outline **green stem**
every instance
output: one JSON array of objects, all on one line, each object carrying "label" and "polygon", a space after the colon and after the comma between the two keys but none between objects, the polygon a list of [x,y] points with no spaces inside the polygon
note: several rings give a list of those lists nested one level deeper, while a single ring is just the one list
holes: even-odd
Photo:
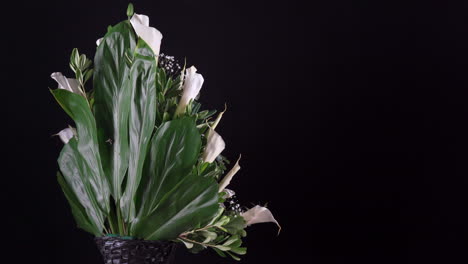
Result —
[{"label": "green stem", "polygon": [[183,236],[179,236],[179,239],[183,240],[187,242],[197,244],[202,245],[206,247],[215,247],[218,245],[206,243],[200,242],[190,239],[186,238],[188,237]]},{"label": "green stem", "polygon": [[123,235],[127,235],[126,234],[124,226],[124,222],[123,221],[121,212],[119,203],[118,202],[116,206],[118,226],[119,234],[123,236]]},{"label": "green stem", "polygon": [[110,227],[112,235],[113,234],[117,234],[118,230],[117,223],[116,225],[115,218],[115,213],[113,208],[111,205],[111,211],[110,211],[108,216],[108,220]]}]

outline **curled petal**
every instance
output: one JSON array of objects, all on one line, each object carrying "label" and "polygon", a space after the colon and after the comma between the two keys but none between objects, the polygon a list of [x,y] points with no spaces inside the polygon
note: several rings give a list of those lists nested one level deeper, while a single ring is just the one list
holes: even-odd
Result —
[{"label": "curled petal", "polygon": [[210,128],[209,132],[208,133],[207,145],[203,154],[203,161],[206,162],[212,163],[220,153],[224,150],[225,146],[225,142],[222,138],[217,132]]},{"label": "curled petal", "polygon": [[75,133],[73,128],[66,128],[62,130],[58,133],[54,135],[57,135],[61,139],[64,144],[67,144],[72,137],[73,137]]},{"label": "curled petal", "polygon": [[239,162],[241,157],[239,156],[238,160],[237,161],[233,167],[226,175],[219,184],[219,192],[221,192],[226,189],[224,188],[230,184],[230,182],[235,174],[239,171],[241,167],[240,168]]},{"label": "curled petal", "polygon": [[225,109],[221,112],[219,113],[217,117],[213,123],[212,128],[215,129],[219,123],[222,118],[223,114],[225,113],[227,109],[227,105],[225,103]]},{"label": "curled petal", "polygon": [[200,91],[203,84],[204,80],[203,76],[201,74],[197,73],[197,69],[193,66],[186,70],[185,76],[185,80],[183,86],[183,93],[178,105],[176,112],[176,115],[183,114],[186,108],[190,101],[196,98]]},{"label": "curled petal", "polygon": [[160,31],[155,28],[149,26],[149,19],[147,15],[134,14],[130,20],[130,21],[137,35],[145,41],[151,48],[155,54],[155,55],[159,55],[161,42],[163,37]]},{"label": "curled petal", "polygon": [[256,206],[241,214],[242,217],[244,217],[247,226],[258,223],[263,223],[272,222],[276,224],[279,228],[278,234],[281,230],[281,227],[274,217],[273,216],[271,212],[268,208],[257,205],[258,206]]},{"label": "curled petal", "polygon": [[60,72],[55,72],[51,74],[51,78],[55,80],[58,84],[58,89],[63,89],[78,94],[83,95],[83,94],[80,88],[77,80],[72,78],[67,78]]}]

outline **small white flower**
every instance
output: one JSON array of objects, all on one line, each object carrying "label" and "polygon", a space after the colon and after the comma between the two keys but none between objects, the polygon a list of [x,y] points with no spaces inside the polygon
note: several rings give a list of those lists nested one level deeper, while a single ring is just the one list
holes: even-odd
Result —
[{"label": "small white flower", "polygon": [[58,89],[62,89],[78,94],[85,96],[84,95],[80,88],[77,80],[72,78],[67,78],[60,72],[55,72],[51,74],[51,78],[55,80],[58,84]]},{"label": "small white flower", "polygon": [[155,55],[159,55],[161,42],[163,37],[160,31],[155,28],[149,26],[149,20],[148,16],[139,14],[134,14],[130,20],[130,21],[137,35],[145,41],[151,48],[155,54]]},{"label": "small white flower", "polygon": [[239,162],[241,157],[239,156],[238,160],[237,161],[233,167],[226,175],[219,184],[219,192],[222,192],[230,183],[230,182],[235,174],[239,171],[241,167],[240,168]]},{"label": "small white flower", "polygon": [[220,153],[224,150],[225,146],[225,143],[221,136],[215,131],[211,128],[210,128],[208,133],[207,144],[202,157],[203,161],[206,162],[212,163]]},{"label": "small white flower", "polygon": [[274,217],[273,216],[270,210],[265,207],[263,207],[258,205],[241,214],[242,217],[244,217],[247,226],[258,223],[263,223],[272,222],[276,224],[279,228],[278,234],[281,230],[281,227]]},{"label": "small white flower", "polygon": [[223,197],[225,199],[229,198],[235,195],[235,191],[234,191],[230,189],[225,188],[223,191],[226,193]]},{"label": "small white flower", "polygon": [[176,115],[182,114],[185,112],[186,108],[190,101],[196,98],[200,91],[203,84],[204,80],[203,76],[201,74],[197,73],[197,69],[193,66],[186,70],[185,76],[185,80],[183,86],[183,93],[176,110]]},{"label": "small white flower", "polygon": [[72,137],[74,137],[75,133],[74,129],[70,127],[68,128],[66,128],[60,131],[60,132],[54,135],[59,136],[60,140],[61,139],[64,144],[67,144]]}]

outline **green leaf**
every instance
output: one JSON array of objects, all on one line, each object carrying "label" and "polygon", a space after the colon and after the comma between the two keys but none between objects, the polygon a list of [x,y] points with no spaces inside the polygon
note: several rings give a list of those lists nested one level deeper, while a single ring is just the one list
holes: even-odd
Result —
[{"label": "green leaf", "polygon": [[218,209],[218,210],[215,216],[208,224],[209,225],[213,225],[213,223],[215,223],[221,216],[225,210],[225,208],[220,206]]},{"label": "green leaf", "polygon": [[[58,163],[67,185],[69,189],[79,203],[84,209],[88,218],[92,223],[92,228],[91,230],[93,234],[100,234],[103,228],[105,219],[105,214],[100,207],[96,198],[99,194],[99,190],[93,187],[89,177],[86,176],[92,173],[90,168],[86,163],[78,150],[78,144],[76,139],[72,138],[63,148],[58,159]],[[70,204],[72,207],[73,197],[73,196],[70,196]]]},{"label": "green leaf", "polygon": [[167,193],[168,193],[187,176],[196,162],[201,148],[201,137],[196,128],[193,120],[189,118],[185,118],[167,122],[160,126],[152,138],[148,156],[144,167],[143,178],[137,196],[138,219],[146,218],[153,212],[156,206]]},{"label": "green leaf", "polygon": [[[75,122],[77,129],[77,136],[78,140],[69,159],[75,158],[80,167],[87,169],[82,171],[83,175],[79,175],[86,178],[86,182],[92,192],[93,198],[101,209],[105,212],[109,212],[109,186],[101,166],[101,162],[97,140],[96,131],[96,125],[94,117],[92,114],[87,101],[83,96],[61,89],[51,90],[51,92],[57,101],[65,111]],[[62,171],[66,179],[70,174],[75,172],[77,164],[69,168],[70,172]],[[72,139],[64,147],[65,150],[72,147],[75,141]],[[62,160],[63,163],[68,160]]]},{"label": "green leaf", "polygon": [[177,239],[180,241],[185,245],[187,249],[189,249],[193,248],[194,244],[190,242],[188,242],[182,239]]},{"label": "green leaf", "polygon": [[[90,221],[86,212],[86,209],[83,207],[73,191],[68,185],[65,180],[63,176],[60,172],[57,172],[57,180],[62,189],[65,196],[68,201],[72,211],[72,215],[73,215],[78,227],[86,231],[95,235],[95,236],[99,236],[102,232],[102,227],[97,226],[94,222]],[[88,200],[87,204],[90,204]]]},{"label": "green leaf", "polygon": [[207,178],[203,178],[195,174],[190,174],[185,177],[171,190],[163,197],[152,214],[132,226],[132,232],[134,236],[140,237],[149,240],[167,240],[174,239],[183,232],[204,226],[215,216],[219,205],[218,203],[217,184],[213,179]]},{"label": "green leaf", "polygon": [[226,256],[226,254],[222,251],[216,248],[212,247],[213,250],[220,256],[225,258]]},{"label": "green leaf", "polygon": [[134,50],[136,46],[136,42],[134,32],[131,25],[128,21],[124,21],[111,28],[104,37],[96,52],[95,59],[95,67],[93,77],[93,86],[95,90],[94,99],[94,111],[97,123],[99,144],[103,167],[105,173],[111,185],[112,196],[118,201],[121,195],[121,187],[128,165],[128,120],[130,109],[130,102],[132,94],[132,88],[129,79],[130,69],[126,63],[125,52],[128,50]]},{"label": "green leaf", "polygon": [[72,51],[70,58],[70,66],[72,70],[76,73],[78,62],[78,55],[79,57],[78,49],[74,48]]},{"label": "green leaf", "polygon": [[207,243],[216,239],[217,238],[217,234],[214,232],[213,232],[206,230],[202,230],[204,231],[199,231],[201,232],[199,233],[205,237],[205,241],[204,239],[203,243]]},{"label": "green leaf", "polygon": [[244,231],[245,225],[246,223],[244,218],[241,216],[233,216],[235,217],[231,217],[229,222],[228,223],[224,225],[224,227],[229,233],[233,235],[240,234],[243,229]]},{"label": "green leaf", "polygon": [[155,124],[156,112],[156,62],[154,54],[149,46],[140,38],[138,41],[137,49],[130,74],[130,84],[133,90],[130,106],[129,135],[130,144],[129,151],[129,164],[125,191],[122,197],[120,205],[122,209],[123,216],[127,219],[127,222],[131,222],[135,216],[135,202],[134,197],[141,179],[144,161]]},{"label": "green leaf", "polygon": [[236,248],[232,248],[231,251],[239,255],[245,255],[247,251],[248,250],[244,247],[238,247]]},{"label": "green leaf", "polygon": [[229,224],[230,218],[227,216],[223,215],[214,225],[220,227],[227,224],[228,222]]},{"label": "green leaf", "polygon": [[92,69],[91,69],[87,71],[84,78],[84,82],[86,83],[92,76],[94,70]]},{"label": "green leaf", "polygon": [[189,252],[196,254],[200,252],[205,249],[206,249],[206,246],[199,244],[194,244],[194,245],[190,250],[189,248]]},{"label": "green leaf", "polygon": [[225,252],[230,255],[234,260],[238,261],[242,260],[237,256],[235,255],[230,252]]},{"label": "green leaf", "polygon": [[238,236],[233,236],[228,239],[228,240],[223,243],[223,246],[229,246],[234,247],[239,246],[234,243],[241,240],[240,239]]},{"label": "green leaf", "polygon": [[214,245],[213,247],[223,251],[228,251],[232,248],[226,246],[218,245]]}]

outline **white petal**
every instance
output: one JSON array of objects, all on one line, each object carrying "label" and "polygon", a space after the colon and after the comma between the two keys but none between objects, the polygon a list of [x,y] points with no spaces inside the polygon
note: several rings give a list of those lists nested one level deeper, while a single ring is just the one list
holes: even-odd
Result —
[{"label": "white petal", "polygon": [[79,88],[79,84],[77,80],[73,78],[67,78],[70,89],[71,87],[72,92],[79,94],[81,94],[81,90]]},{"label": "white petal", "polygon": [[219,184],[219,192],[221,192],[226,189],[224,188],[229,185],[234,175],[239,171],[241,167],[240,168],[239,162],[241,157],[239,157],[239,158],[233,167],[226,175]]},{"label": "white petal", "polygon": [[210,128],[210,129],[208,133],[207,145],[203,154],[203,161],[206,162],[212,163],[220,153],[224,150],[225,146],[225,142],[222,138],[217,132]]},{"label": "white petal", "polygon": [[60,72],[55,72],[51,74],[51,78],[55,80],[58,84],[58,89],[62,89],[78,94],[82,94],[78,84],[77,80],[72,78],[67,78]]},{"label": "white petal", "polygon": [[155,54],[155,55],[159,55],[161,42],[163,36],[160,31],[155,28],[149,26],[149,18],[144,15],[134,14],[130,21],[137,35],[143,39],[151,48]]},{"label": "white petal", "polygon": [[273,216],[271,212],[268,208],[257,205],[258,206],[256,206],[241,214],[242,217],[244,217],[247,226],[258,223],[263,223],[272,222],[277,224],[279,228],[279,232],[278,233],[281,231],[281,227],[274,217]]},{"label": "white petal", "polygon": [[51,78],[55,80],[58,84],[58,89],[64,89],[69,91],[72,92],[72,90],[68,82],[68,79],[60,72],[55,72],[51,74]]},{"label": "white petal", "polygon": [[145,15],[139,14],[134,14],[132,18],[133,21],[135,22],[143,25],[149,27],[149,17]]},{"label": "white petal", "polygon": [[96,41],[96,46],[99,46],[103,39],[104,38],[101,38]]},{"label": "white petal", "polygon": [[66,128],[60,131],[60,132],[56,134],[61,139],[64,144],[67,144],[72,137],[74,136],[74,132],[72,128]]},{"label": "white petal", "polygon": [[176,115],[178,115],[185,112],[185,110],[190,101],[196,98],[199,93],[204,82],[204,79],[202,75],[198,73],[196,73],[197,69],[193,66],[187,69],[186,68],[185,80],[183,86],[183,93],[178,105],[176,112]]}]

